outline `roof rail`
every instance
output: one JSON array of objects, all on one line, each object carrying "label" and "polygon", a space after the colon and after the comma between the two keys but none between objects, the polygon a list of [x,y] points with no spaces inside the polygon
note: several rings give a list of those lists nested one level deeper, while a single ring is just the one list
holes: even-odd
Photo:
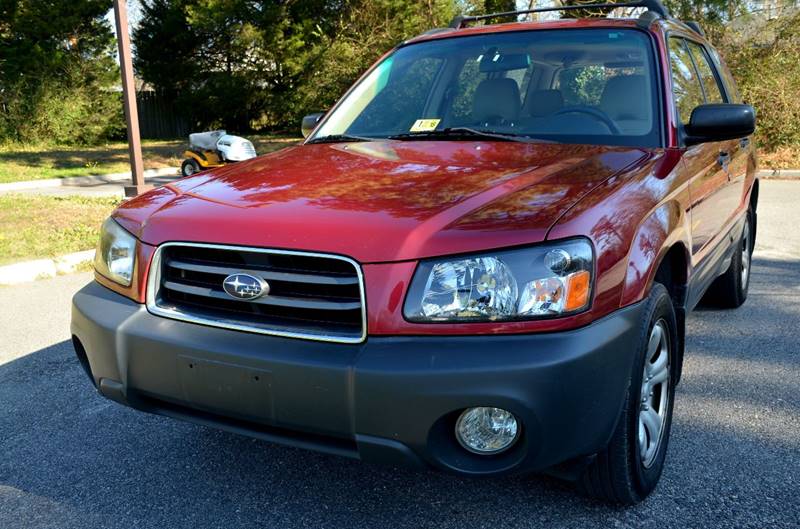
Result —
[{"label": "roof rail", "polygon": [[451,27],[441,28],[443,27],[436,27],[438,28],[433,28],[426,31],[416,36],[419,37],[433,35],[437,34],[451,32],[455,29]]},{"label": "roof rail", "polygon": [[639,0],[639,1],[619,3],[609,3],[587,4],[571,5],[522,10],[470,16],[460,15],[453,18],[449,27],[455,29],[461,29],[470,23],[489,19],[515,16],[526,14],[548,12],[578,10],[601,9],[628,8],[633,8],[642,7],[658,15],[662,18],[669,19],[672,17],[669,11],[660,0]]},{"label": "roof rail", "polygon": [[698,21],[683,21],[684,26],[685,25],[693,31],[703,37],[705,37],[705,33]]}]

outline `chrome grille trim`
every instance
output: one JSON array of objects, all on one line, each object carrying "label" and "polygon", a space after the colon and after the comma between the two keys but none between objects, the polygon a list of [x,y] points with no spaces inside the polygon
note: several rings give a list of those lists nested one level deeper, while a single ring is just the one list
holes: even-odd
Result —
[{"label": "chrome grille trim", "polygon": [[[332,254],[201,243],[167,242],[157,247],[152,258],[148,276],[146,294],[146,309],[153,315],[196,324],[245,332],[316,341],[353,344],[365,342],[367,333],[366,300],[362,268],[356,261],[348,257]],[[331,285],[351,285],[358,284],[361,319],[361,336],[352,336],[271,329],[228,321],[212,319],[183,311],[158,305],[158,292],[162,284],[161,274],[165,263],[164,250],[171,247],[194,248],[316,258],[342,261],[352,265],[357,279],[335,276],[323,273],[315,274],[311,270],[307,273],[283,272],[249,271],[245,268],[232,267],[227,273],[239,272],[259,274],[266,279],[304,282],[308,284]],[[325,300],[303,299],[284,296],[270,296],[253,301],[267,305],[326,310],[354,310],[358,308],[358,303],[332,303]],[[179,269],[187,269],[201,272],[222,273],[225,268],[183,262],[179,260],[170,260],[169,264]],[[183,289],[201,288],[180,284]],[[207,296],[210,292],[204,292],[201,295],[213,298],[217,295]]]}]

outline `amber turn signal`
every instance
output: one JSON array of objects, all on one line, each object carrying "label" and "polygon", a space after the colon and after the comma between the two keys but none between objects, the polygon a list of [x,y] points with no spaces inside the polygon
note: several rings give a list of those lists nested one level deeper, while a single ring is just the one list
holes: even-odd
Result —
[{"label": "amber turn signal", "polygon": [[588,303],[590,291],[590,273],[587,271],[579,271],[568,276],[568,281],[567,296],[565,304],[565,312],[571,312],[583,308]]}]

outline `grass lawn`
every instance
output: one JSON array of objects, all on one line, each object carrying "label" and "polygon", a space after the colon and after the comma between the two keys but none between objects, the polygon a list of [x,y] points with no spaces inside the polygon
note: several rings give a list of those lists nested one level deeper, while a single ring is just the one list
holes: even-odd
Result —
[{"label": "grass lawn", "polygon": [[122,199],[112,198],[55,197],[28,195],[1,195],[0,200],[0,265],[27,260],[51,257],[94,248],[97,242],[100,225]]},{"label": "grass lawn", "polygon": [[[127,172],[130,171],[127,142],[88,147],[46,146],[26,146],[11,144],[0,145],[0,183],[42,179]],[[180,166],[183,159],[182,153],[188,146],[188,138],[179,140],[144,140],[143,145],[143,154],[145,169]],[[263,154],[275,151],[300,141],[300,138],[267,135],[247,137],[253,142],[258,153]]]}]

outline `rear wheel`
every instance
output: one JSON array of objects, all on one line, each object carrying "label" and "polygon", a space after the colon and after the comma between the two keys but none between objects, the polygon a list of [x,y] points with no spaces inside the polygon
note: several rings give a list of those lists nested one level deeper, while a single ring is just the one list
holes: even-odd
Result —
[{"label": "rear wheel", "polygon": [[197,161],[191,158],[190,158],[183,161],[181,168],[181,172],[184,177],[190,176],[200,171],[200,167]]},{"label": "rear wheel", "polygon": [[754,237],[753,218],[752,212],[748,210],[740,238],[729,267],[724,274],[714,281],[702,300],[709,305],[721,308],[737,308],[745,302],[748,294],[751,271],[751,261]]},{"label": "rear wheel", "polygon": [[585,470],[577,485],[588,495],[613,503],[630,505],[643,500],[657,485],[663,469],[671,427],[673,405],[677,343],[676,320],[671,298],[663,285],[655,283],[647,300],[641,324],[639,347],[637,351],[626,400],[610,443]]}]

